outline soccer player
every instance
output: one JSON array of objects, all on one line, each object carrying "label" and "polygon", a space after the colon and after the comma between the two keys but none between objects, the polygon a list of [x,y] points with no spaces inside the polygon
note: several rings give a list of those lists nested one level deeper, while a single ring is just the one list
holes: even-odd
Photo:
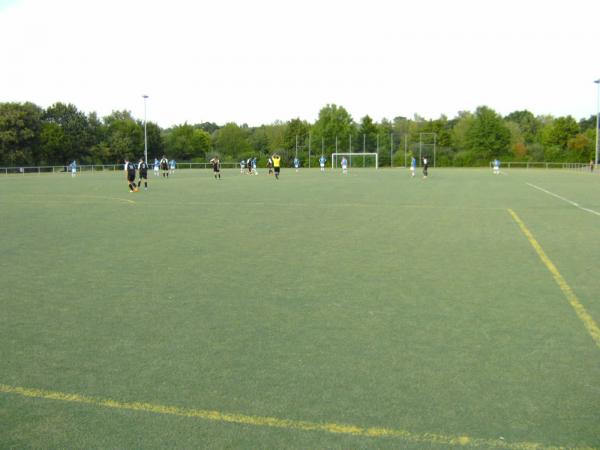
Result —
[{"label": "soccer player", "polygon": [[77,166],[76,162],[74,159],[70,165],[72,178],[76,176]]},{"label": "soccer player", "polygon": [[411,165],[410,169],[411,173],[411,177],[414,177],[416,172],[416,158],[413,156],[411,159]]},{"label": "soccer player", "polygon": [[221,165],[221,164],[218,156],[213,157],[210,161],[213,167],[214,177],[216,179],[218,178],[220,181],[221,177],[220,171]]},{"label": "soccer player", "polygon": [[138,188],[137,188],[135,183],[136,169],[134,164],[128,160],[126,158],[125,163],[125,167],[126,177],[130,191],[130,193],[133,192],[138,192]]},{"label": "soccer player", "polygon": [[144,190],[148,191],[147,190],[148,184],[147,186],[147,181],[148,175],[147,177],[148,166],[144,160],[143,158],[140,158],[137,169],[138,169],[139,179],[138,183],[138,187],[141,187],[142,179],[144,182]]},{"label": "soccer player", "polygon": [[320,167],[321,172],[325,172],[325,168],[326,158],[323,154],[319,159]]},{"label": "soccer player", "polygon": [[240,164],[240,173],[243,174],[244,174],[245,166],[245,160],[241,160],[239,164]]},{"label": "soccer player", "polygon": [[158,159],[156,158],[155,157],[154,164],[154,175],[158,177],[160,176],[160,163]]},{"label": "soccer player", "polygon": [[300,161],[296,156],[293,163],[296,171],[296,173],[298,173],[300,164]]},{"label": "soccer player", "polygon": [[257,166],[257,159],[255,156],[252,160],[252,172],[254,175],[258,175]]},{"label": "soccer player", "polygon": [[493,174],[499,174],[500,172],[500,161],[496,158],[493,162]]},{"label": "soccer player", "polygon": [[279,179],[280,169],[281,157],[276,153],[272,155],[272,158],[274,169],[275,178],[278,180]]},{"label": "soccer player", "polygon": [[343,174],[346,175],[348,171],[348,162],[346,158],[347,157],[343,157],[341,163]]},{"label": "soccer player", "polygon": [[267,165],[268,171],[268,175],[272,175],[273,173],[273,161],[271,157],[269,157],[268,160]]},{"label": "soccer player", "polygon": [[168,179],[169,173],[169,163],[165,155],[164,154],[160,162],[160,169],[161,167],[163,177],[167,177]]},{"label": "soccer player", "polygon": [[251,157],[247,159],[246,164],[248,170],[248,174],[251,175],[252,175],[253,171],[252,169],[252,165],[253,161]]},{"label": "soccer player", "polygon": [[429,158],[425,157],[423,159],[423,179],[426,179],[428,175],[428,159]]},{"label": "soccer player", "polygon": [[174,159],[169,162],[170,170],[171,174],[174,174],[176,167],[176,162]]}]

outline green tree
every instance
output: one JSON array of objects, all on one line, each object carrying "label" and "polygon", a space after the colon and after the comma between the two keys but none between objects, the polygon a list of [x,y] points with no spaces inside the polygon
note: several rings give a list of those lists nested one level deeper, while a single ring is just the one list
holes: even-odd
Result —
[{"label": "green tree", "polygon": [[171,158],[182,160],[190,160],[198,158],[205,158],[206,154],[210,151],[211,145],[211,138],[208,132],[185,123],[182,125],[176,126],[165,133],[165,152]]},{"label": "green tree", "polygon": [[510,131],[499,114],[490,108],[485,106],[478,107],[470,124],[465,133],[465,150],[473,156],[473,162],[477,164],[485,164],[493,158],[502,158],[508,154],[510,148],[511,136]]},{"label": "green tree", "polygon": [[106,142],[110,150],[110,157],[113,162],[120,162],[126,159],[136,159],[142,156],[144,152],[144,135],[143,128],[131,115],[130,111],[115,111],[103,119],[106,127]]},{"label": "green tree", "polygon": [[240,127],[236,123],[230,122],[221,128],[214,133],[214,150],[225,159],[233,160],[237,160],[238,156],[248,154],[252,152],[252,147],[248,139],[250,133],[248,129]]},{"label": "green tree", "polygon": [[41,158],[39,141],[42,123],[42,110],[36,104],[29,103],[0,103],[0,161],[5,165],[13,166],[18,165],[39,164]]},{"label": "green tree", "polygon": [[522,137],[522,143],[526,145],[531,144],[537,141],[540,128],[541,128],[541,123],[539,119],[534,116],[534,114],[527,110],[522,110],[520,111],[515,111],[506,116],[505,120],[516,124],[519,128],[520,134]]},{"label": "green tree", "polygon": [[333,104],[328,104],[320,110],[318,119],[313,128],[316,141],[319,142],[323,137],[326,148],[325,152],[328,153],[327,149],[333,150],[335,146],[336,137],[338,141],[339,150],[345,149],[349,138],[355,131],[354,122],[351,116],[344,107]]},{"label": "green tree", "polygon": [[83,112],[79,111],[75,105],[71,104],[66,104],[58,102],[49,107],[44,113],[43,117],[44,123],[44,129],[42,135],[42,153],[46,159],[46,162],[52,164],[64,164],[74,159],[80,161],[87,162],[89,158],[90,150],[94,144],[87,116]]},{"label": "green tree", "polygon": [[579,132],[579,127],[574,118],[570,116],[556,118],[544,127],[542,131],[541,141],[544,146],[549,147],[556,147],[561,150],[556,157],[565,156],[569,140],[574,138]]}]

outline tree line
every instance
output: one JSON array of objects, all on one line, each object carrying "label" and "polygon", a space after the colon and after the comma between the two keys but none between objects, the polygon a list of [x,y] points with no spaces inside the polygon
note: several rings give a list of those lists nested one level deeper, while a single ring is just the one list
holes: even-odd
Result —
[{"label": "tree line", "polygon": [[[305,166],[310,153],[313,165],[321,154],[330,155],[333,151],[378,152],[380,165],[403,165],[405,157],[425,152],[430,157],[435,142],[437,166],[486,166],[494,158],[506,161],[584,162],[594,159],[596,119],[594,115],[578,121],[571,116],[555,117],[549,115],[537,116],[525,109],[503,116],[487,106],[480,106],[474,112],[465,111],[450,119],[443,115],[436,119],[426,119],[417,115],[412,118],[397,117],[376,122],[367,115],[356,122],[343,106],[328,104],[319,111],[318,118],[313,124],[298,118],[292,120],[253,127],[232,122],[220,125],[210,122],[195,124],[186,123],[163,129],[154,122],[147,122],[148,157],[151,161],[164,155],[179,161],[204,162],[217,154],[224,161],[237,161],[255,156],[264,162],[267,156],[278,151],[287,164],[297,155]],[[140,158],[144,152],[144,123],[127,111],[116,111],[100,119],[96,113],[85,114],[72,104],[56,103],[46,109],[29,102],[23,103],[0,103],[0,166],[64,165],[73,160],[81,164],[117,164],[125,159]]]}]

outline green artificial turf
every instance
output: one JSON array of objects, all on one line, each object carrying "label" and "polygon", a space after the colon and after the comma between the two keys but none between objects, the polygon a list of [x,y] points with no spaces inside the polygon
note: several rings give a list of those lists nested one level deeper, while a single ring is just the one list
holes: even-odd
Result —
[{"label": "green artificial turf", "polygon": [[43,447],[66,448],[455,448],[434,436],[469,436],[473,447],[486,447],[498,442],[524,449],[529,445],[600,448],[600,350],[508,210],[516,211],[596,323],[600,323],[600,239],[600,217],[527,185],[533,184],[600,213],[600,176],[568,171],[512,170],[494,177],[489,170],[431,169],[429,179],[410,178],[407,170],[351,170],[347,176],[329,171],[283,169],[280,181],[263,173],[249,177],[231,169],[216,181],[209,171],[180,171],[168,179],[150,178],[149,190],[130,194],[121,173],[87,173],[74,178],[64,174],[0,176],[0,384],[98,398],[295,421],[401,430],[416,438],[367,436],[227,422],[0,393],[0,448]]}]

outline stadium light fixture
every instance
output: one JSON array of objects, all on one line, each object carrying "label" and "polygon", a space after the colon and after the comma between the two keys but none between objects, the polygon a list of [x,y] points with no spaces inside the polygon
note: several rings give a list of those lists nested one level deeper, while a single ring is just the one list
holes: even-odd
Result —
[{"label": "stadium light fixture", "polygon": [[600,78],[594,81],[598,86],[598,91],[597,96],[598,98],[597,103],[596,126],[596,135],[595,156],[595,165],[597,168],[599,161],[599,151],[600,147],[599,140],[600,116]]},{"label": "stadium light fixture", "polygon": [[146,114],[147,109],[146,106],[146,102],[149,96],[144,94],[143,96],[144,100],[144,155],[146,164],[148,164],[148,160],[147,149],[148,145],[147,144],[147,128],[146,123],[147,125]]}]

